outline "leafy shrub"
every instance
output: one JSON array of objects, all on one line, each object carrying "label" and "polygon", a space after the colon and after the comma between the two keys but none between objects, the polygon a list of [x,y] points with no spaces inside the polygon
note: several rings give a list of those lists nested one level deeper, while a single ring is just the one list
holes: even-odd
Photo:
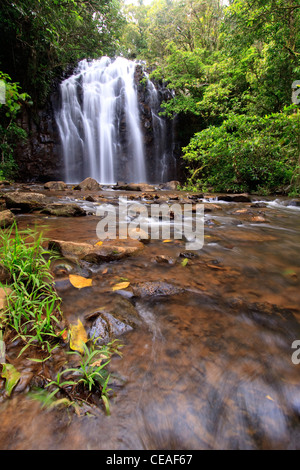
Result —
[{"label": "leafy shrub", "polygon": [[188,146],[183,149],[183,158],[188,164],[189,177],[185,188],[189,189],[194,188],[219,192],[239,192],[243,191],[271,193],[289,184],[296,167],[298,156],[300,116],[290,112],[293,107],[289,107],[282,113],[278,113],[263,117],[242,115],[232,115],[218,127],[212,126],[196,134],[191,140]]}]

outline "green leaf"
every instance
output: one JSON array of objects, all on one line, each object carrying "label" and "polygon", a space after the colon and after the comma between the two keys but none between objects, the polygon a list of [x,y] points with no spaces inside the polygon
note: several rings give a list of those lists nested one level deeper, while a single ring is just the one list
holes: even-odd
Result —
[{"label": "green leaf", "polygon": [[3,364],[3,368],[1,376],[6,379],[5,387],[6,393],[7,391],[8,396],[10,396],[13,389],[15,387],[19,380],[21,375],[15,368],[12,364]]}]

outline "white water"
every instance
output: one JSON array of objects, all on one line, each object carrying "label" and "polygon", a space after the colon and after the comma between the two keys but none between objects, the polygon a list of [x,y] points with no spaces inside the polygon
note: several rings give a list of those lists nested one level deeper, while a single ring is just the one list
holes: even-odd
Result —
[{"label": "white water", "polygon": [[[60,134],[65,165],[65,179],[67,183],[76,183],[89,176],[104,184],[114,184],[123,174],[125,180],[136,183],[141,182],[147,182],[147,175],[136,91],[134,81],[135,63],[123,58],[118,58],[112,61],[107,56],[100,59],[89,62],[85,60],[81,61],[75,74],[62,82],[61,87],[61,108],[57,114],[56,119]],[[122,141],[120,131],[125,128],[126,141]]]}]

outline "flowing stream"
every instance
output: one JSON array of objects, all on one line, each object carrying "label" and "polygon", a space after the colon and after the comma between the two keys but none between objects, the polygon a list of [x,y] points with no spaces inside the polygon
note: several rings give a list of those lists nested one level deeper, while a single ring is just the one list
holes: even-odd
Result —
[{"label": "flowing stream", "polygon": [[[114,356],[109,369],[120,379],[112,384],[111,417],[100,409],[82,417],[67,411],[42,409],[38,403],[27,396],[26,380],[20,384],[16,395],[0,404],[0,449],[106,449],[118,450],[163,449],[300,449],[300,365],[292,361],[293,342],[300,339],[300,267],[299,244],[300,240],[299,207],[290,206],[281,200],[256,200],[254,204],[222,202],[212,198],[198,199],[205,204],[205,246],[196,252],[186,252],[185,240],[151,240],[140,254],[121,260],[95,265],[89,273],[93,280],[93,287],[75,290],[63,276],[56,279],[58,290],[63,299],[63,310],[68,319],[83,318],[86,312],[110,304],[121,297],[131,304],[139,314],[142,323],[119,337],[124,345],[122,357]],[[60,201],[76,201],[91,212],[90,216],[69,219],[36,215],[18,215],[19,227],[37,225],[51,238],[73,241],[96,241],[97,218],[93,211],[97,205],[70,191]],[[111,286],[121,278],[129,279],[131,285],[160,282],[161,290],[131,295],[130,287],[122,293],[111,291]],[[116,191],[101,191],[101,198],[116,204]],[[137,193],[130,193],[130,197],[148,205],[152,201]],[[22,365],[25,379],[32,367],[28,359]],[[160,201],[170,201],[167,192],[157,192]],[[188,194],[180,193],[176,196],[187,201]],[[182,259],[189,259],[183,266]],[[167,284],[170,290],[162,289]]]}]

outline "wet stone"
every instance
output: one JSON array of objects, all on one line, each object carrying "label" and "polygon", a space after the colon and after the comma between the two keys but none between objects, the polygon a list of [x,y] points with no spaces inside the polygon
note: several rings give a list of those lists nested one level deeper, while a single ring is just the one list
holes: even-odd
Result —
[{"label": "wet stone", "polygon": [[46,183],[45,182],[44,189],[46,189],[56,191],[60,191],[65,190],[67,189],[67,185],[65,182],[61,181],[50,181]]},{"label": "wet stone", "polygon": [[74,190],[91,191],[97,191],[101,190],[101,186],[100,185],[96,180],[90,177],[88,177],[80,183],[73,188]]},{"label": "wet stone", "polygon": [[85,322],[87,325],[87,329],[89,333],[89,337],[99,338],[98,342],[103,343],[121,335],[141,325],[142,321],[137,311],[130,301],[118,294],[111,297],[110,302],[103,308],[85,314]]},{"label": "wet stone", "polygon": [[52,203],[54,204],[49,204],[41,211],[42,213],[52,215],[58,217],[75,217],[84,216],[87,214],[86,213],[81,207],[76,204],[75,204],[74,204]]},{"label": "wet stone", "polygon": [[12,225],[15,219],[15,217],[13,213],[9,210],[5,210],[0,212],[0,228],[4,228],[8,227]]},{"label": "wet stone", "polygon": [[184,291],[184,289],[178,287],[166,282],[160,281],[145,281],[132,286],[133,291],[134,295],[139,297],[156,296],[164,296],[175,295]]},{"label": "wet stone", "polygon": [[29,212],[42,209],[47,202],[47,197],[43,194],[31,192],[14,192],[6,194],[4,197],[6,202],[7,209],[19,209],[23,212]]}]

